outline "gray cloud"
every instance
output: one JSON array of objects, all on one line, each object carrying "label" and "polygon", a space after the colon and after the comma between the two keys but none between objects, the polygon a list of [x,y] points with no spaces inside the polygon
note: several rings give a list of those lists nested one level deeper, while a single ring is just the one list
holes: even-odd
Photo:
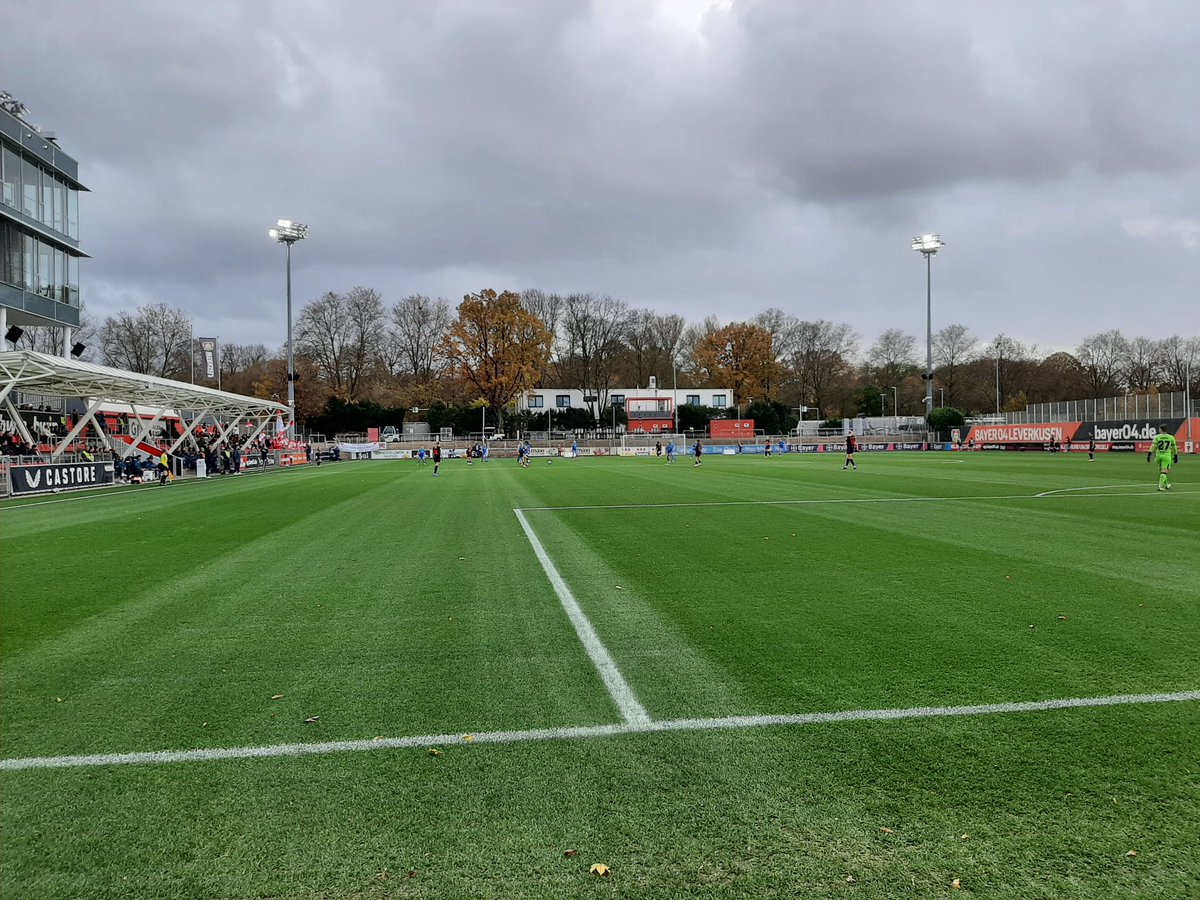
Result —
[{"label": "gray cloud", "polygon": [[[392,301],[414,291],[457,297],[485,286],[605,292],[695,318],[711,313],[733,320],[774,304],[802,316],[846,319],[869,339],[888,326],[924,331],[924,268],[907,247],[912,233],[939,229],[949,244],[935,265],[935,319],[1059,348],[1110,326],[1155,337],[1200,331],[1200,253],[1192,226],[1200,209],[1199,10],[1192,3],[813,3],[608,0],[594,2],[260,3],[213,0],[204,4],[49,0],[5,12],[16,23],[0,71],[4,82],[81,162],[82,179],[94,189],[83,205],[86,297],[99,316],[147,299],[177,303],[226,340],[278,343],[282,336],[282,255],[263,232],[278,215],[308,222],[314,231],[295,253],[298,302],[357,284],[375,285]],[[1150,302],[1175,312],[1165,320],[1144,315]]]}]

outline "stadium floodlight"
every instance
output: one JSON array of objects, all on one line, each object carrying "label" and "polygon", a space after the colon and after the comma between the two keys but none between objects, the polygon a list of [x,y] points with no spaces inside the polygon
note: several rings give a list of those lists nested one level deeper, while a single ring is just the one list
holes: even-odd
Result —
[{"label": "stadium floodlight", "polygon": [[275,227],[268,230],[268,236],[286,246],[287,336],[287,368],[289,421],[287,427],[288,438],[295,438],[295,405],[294,386],[295,380],[292,327],[291,249],[293,244],[308,237],[308,226],[285,219],[278,219]]},{"label": "stadium floodlight", "polygon": [[924,376],[926,384],[926,413],[927,419],[933,408],[932,322],[931,315],[931,260],[941,247],[946,246],[938,234],[925,234],[912,239],[912,249],[923,254],[927,264],[927,364]]}]

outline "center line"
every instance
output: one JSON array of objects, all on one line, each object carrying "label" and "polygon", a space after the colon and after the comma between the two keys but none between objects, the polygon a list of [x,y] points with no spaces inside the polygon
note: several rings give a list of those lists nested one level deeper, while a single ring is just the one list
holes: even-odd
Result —
[{"label": "center line", "polygon": [[551,560],[527,520],[522,510],[516,508],[515,513],[542,567],[553,587],[576,632],[626,723],[645,726],[652,721],[621,674],[614,661]]}]

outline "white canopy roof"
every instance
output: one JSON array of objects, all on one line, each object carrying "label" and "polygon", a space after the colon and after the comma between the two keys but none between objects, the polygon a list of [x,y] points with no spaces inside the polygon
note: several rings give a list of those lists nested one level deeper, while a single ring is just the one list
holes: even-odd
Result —
[{"label": "white canopy roof", "polygon": [[49,395],[69,397],[98,398],[150,407],[196,410],[207,410],[210,415],[262,418],[282,413],[286,419],[289,410],[285,404],[222,391],[210,388],[27,350],[0,352],[0,395],[7,396],[13,389]]}]

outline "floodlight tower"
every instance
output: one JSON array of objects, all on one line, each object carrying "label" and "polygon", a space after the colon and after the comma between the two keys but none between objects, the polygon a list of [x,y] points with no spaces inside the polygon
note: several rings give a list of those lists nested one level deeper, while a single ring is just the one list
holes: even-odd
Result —
[{"label": "floodlight tower", "polygon": [[931,293],[931,259],[944,244],[939,235],[935,234],[925,234],[912,239],[912,249],[923,254],[927,264],[927,364],[924,378],[926,382],[926,396],[925,400],[927,421],[933,407],[933,375],[932,342]]},{"label": "floodlight tower", "polygon": [[292,245],[308,236],[309,226],[283,219],[279,219],[275,227],[268,230],[269,237],[286,246],[287,337],[287,369],[289,420],[287,428],[288,439],[295,439],[295,396],[294,387],[295,379],[292,330],[292,298],[291,253]]}]

